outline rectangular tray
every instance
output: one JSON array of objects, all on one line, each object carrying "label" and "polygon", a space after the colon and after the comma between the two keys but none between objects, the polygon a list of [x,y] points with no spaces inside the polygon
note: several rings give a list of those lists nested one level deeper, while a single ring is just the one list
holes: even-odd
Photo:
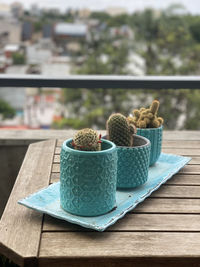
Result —
[{"label": "rectangular tray", "polygon": [[18,203],[32,209],[72,223],[80,225],[84,227],[94,229],[98,231],[103,231],[125,215],[128,212],[135,208],[138,203],[142,202],[146,198],[154,191],[156,190],[182,168],[186,164],[191,160],[191,158],[174,155],[170,154],[166,154],[162,153],[159,159],[155,165],[149,168],[149,174],[148,181],[143,185],[134,189],[117,190],[116,195],[116,208],[110,212],[101,216],[91,217],[76,216],[64,211],[60,206],[60,196],[59,192],[60,182],[55,183],[23,199],[18,201]]}]

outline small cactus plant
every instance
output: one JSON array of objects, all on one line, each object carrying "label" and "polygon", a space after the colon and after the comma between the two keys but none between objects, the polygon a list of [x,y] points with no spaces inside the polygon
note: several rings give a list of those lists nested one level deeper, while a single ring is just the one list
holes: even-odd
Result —
[{"label": "small cactus plant", "polygon": [[130,116],[127,118],[129,122],[133,124],[138,128],[157,128],[161,126],[164,122],[163,118],[161,117],[157,117],[157,115],[159,107],[160,104],[158,100],[154,100],[151,105],[149,109],[148,107],[147,109],[143,107],[138,110],[139,109],[134,109],[133,111],[133,115],[132,117]]},{"label": "small cactus plant", "polygon": [[94,130],[89,128],[84,128],[86,129],[79,130],[75,135],[72,142],[72,146],[77,150],[90,151],[100,151],[101,149],[101,135],[98,135],[97,131]]},{"label": "small cactus plant", "polygon": [[106,127],[107,129],[107,136],[109,140],[113,142],[118,146],[126,146],[130,147],[133,146],[133,134],[136,133],[136,127],[131,123],[129,121],[125,116],[119,113],[114,113],[116,114],[112,114],[107,121]]}]

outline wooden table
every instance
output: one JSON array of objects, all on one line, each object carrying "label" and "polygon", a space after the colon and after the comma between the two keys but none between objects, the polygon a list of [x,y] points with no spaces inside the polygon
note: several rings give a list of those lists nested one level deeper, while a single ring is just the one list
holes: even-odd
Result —
[{"label": "wooden table", "polygon": [[[192,156],[190,163],[158,190],[126,216],[104,232],[100,233],[71,224],[36,212],[17,204],[18,200],[54,182],[59,180],[59,157],[61,141],[54,140],[44,141],[30,145],[3,215],[0,224],[0,253],[5,255],[21,266],[43,266],[47,267],[84,266],[179,266],[200,266],[200,132],[164,132],[163,152],[188,156]],[[66,133],[66,138],[70,137]]]}]

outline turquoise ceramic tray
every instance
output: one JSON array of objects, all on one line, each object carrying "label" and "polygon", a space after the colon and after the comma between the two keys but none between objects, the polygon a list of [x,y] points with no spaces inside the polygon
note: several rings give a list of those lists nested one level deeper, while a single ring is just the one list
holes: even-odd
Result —
[{"label": "turquoise ceramic tray", "polygon": [[98,231],[104,231],[108,227],[124,216],[126,213],[135,208],[138,203],[142,202],[146,198],[154,191],[156,190],[164,183],[176,173],[186,164],[188,163],[191,158],[162,153],[158,160],[156,164],[149,168],[149,176],[147,182],[143,185],[134,189],[130,190],[117,190],[116,197],[116,208],[106,214],[100,216],[92,217],[85,217],[73,215],[69,213],[64,211],[60,206],[60,200],[59,189],[60,183],[55,183],[46,188],[39,191],[17,202],[18,203],[35,210],[72,223],[80,225],[84,227],[94,229]]}]

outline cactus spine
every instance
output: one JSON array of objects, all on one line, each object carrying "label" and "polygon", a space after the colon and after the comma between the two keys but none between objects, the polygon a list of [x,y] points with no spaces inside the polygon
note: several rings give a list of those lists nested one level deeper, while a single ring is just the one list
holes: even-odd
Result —
[{"label": "cactus spine", "polygon": [[72,146],[77,150],[90,151],[100,151],[101,149],[101,138],[96,131],[88,128],[84,128],[86,129],[79,130],[75,135],[72,142]]},{"label": "cactus spine", "polygon": [[139,109],[141,110],[135,109],[133,111],[133,117],[128,117],[128,119],[131,123],[135,124],[136,127],[141,128],[157,128],[161,126],[164,122],[163,118],[161,117],[157,117],[157,115],[159,107],[160,104],[158,100],[154,100],[150,106],[150,108],[145,108],[143,107]]},{"label": "cactus spine", "polygon": [[131,123],[129,121],[125,116],[119,113],[115,113],[117,114],[112,114],[107,121],[106,127],[107,129],[107,135],[109,140],[113,142],[118,146],[133,146],[133,133],[137,132],[136,131],[136,127]]}]

